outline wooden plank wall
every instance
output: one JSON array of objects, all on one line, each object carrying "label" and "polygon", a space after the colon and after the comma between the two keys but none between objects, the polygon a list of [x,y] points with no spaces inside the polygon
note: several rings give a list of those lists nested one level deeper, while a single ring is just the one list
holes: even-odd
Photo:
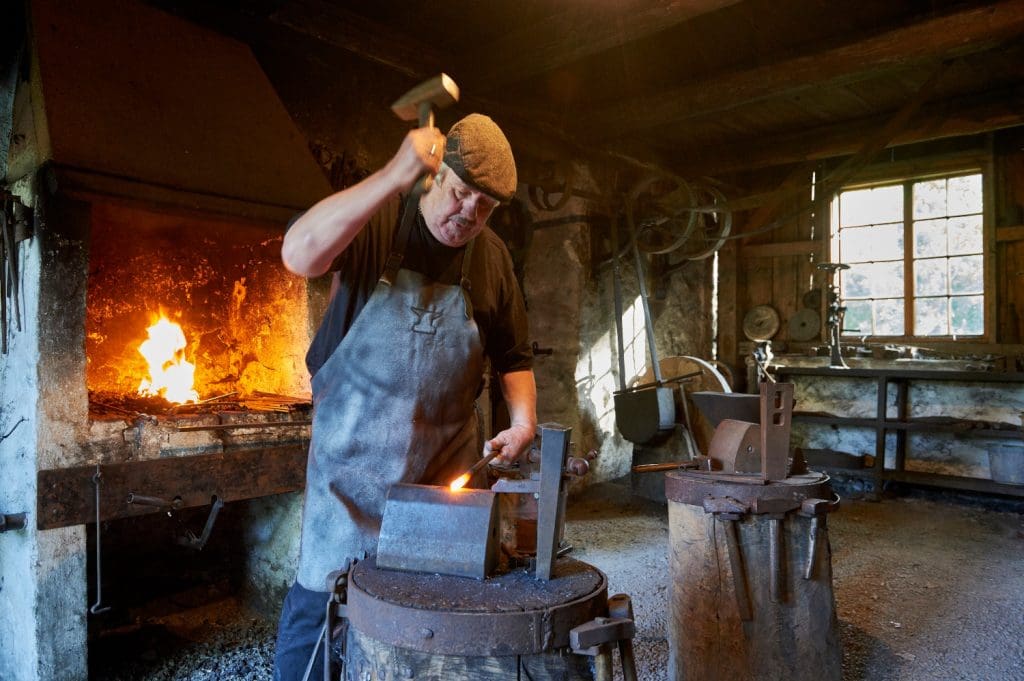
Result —
[{"label": "wooden plank wall", "polygon": [[[819,310],[823,328],[816,339],[804,343],[791,341],[788,322],[803,306],[803,297],[810,285],[820,288],[826,284],[824,274],[816,269],[816,263],[827,261],[828,204],[825,200],[818,212],[823,214],[815,226],[814,211],[804,211],[796,217],[783,221],[778,228],[735,241],[736,247],[723,249],[720,260],[721,310],[729,312],[720,317],[719,358],[731,366],[737,379],[745,375],[745,360],[752,346],[743,333],[743,321],[746,314],[757,305],[770,304],[776,309],[780,318],[780,329],[772,341],[774,352],[809,352],[812,346],[825,343],[824,322],[824,294]],[[998,345],[1018,345],[1024,342],[1024,127],[993,134],[993,216],[995,223],[995,343],[986,344],[989,351],[998,351]],[[735,215],[734,234],[755,231],[781,216],[790,215],[809,205],[812,166],[769,169],[735,181],[743,186],[748,196],[775,190],[787,182],[802,179],[808,187],[807,193],[789,194],[766,220],[763,209],[740,212]],[[1014,355],[1017,349],[1006,348]]]},{"label": "wooden plank wall", "polygon": [[997,180],[995,184],[996,254],[996,293],[997,297],[996,318],[998,341],[1004,343],[1024,343],[1024,131],[1014,130],[1000,135],[997,143],[994,166]]},{"label": "wooden plank wall", "polygon": [[792,168],[764,172],[754,178],[748,190],[750,194],[774,191],[785,185],[801,184],[806,190],[790,193],[771,212],[761,208],[736,214],[736,233],[755,232],[786,216],[776,228],[738,240],[735,258],[723,258],[720,262],[721,279],[731,278],[735,280],[735,305],[734,324],[728,328],[722,318],[720,347],[723,361],[733,367],[736,378],[745,375],[745,359],[751,345],[743,332],[744,317],[757,305],[771,305],[778,313],[780,320],[779,331],[772,340],[774,352],[790,347],[788,321],[802,309],[804,296],[810,285],[820,286],[821,279],[814,266],[821,261],[822,232],[820,228],[814,228],[814,211],[800,209],[809,207],[811,196],[810,188],[812,168],[804,167],[794,172]]}]

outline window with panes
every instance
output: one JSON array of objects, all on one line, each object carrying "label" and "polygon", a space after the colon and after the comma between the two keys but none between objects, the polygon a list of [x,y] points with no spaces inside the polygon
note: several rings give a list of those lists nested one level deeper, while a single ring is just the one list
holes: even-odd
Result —
[{"label": "window with panes", "polygon": [[842,333],[847,336],[918,337],[975,337],[984,335],[984,247],[982,174],[977,171],[850,188],[841,191],[832,202],[831,261],[850,265],[839,273],[840,298],[846,310]]}]

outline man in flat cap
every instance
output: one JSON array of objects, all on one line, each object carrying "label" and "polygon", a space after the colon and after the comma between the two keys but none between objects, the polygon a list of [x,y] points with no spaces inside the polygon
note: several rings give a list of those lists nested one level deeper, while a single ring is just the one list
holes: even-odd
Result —
[{"label": "man in flat cap", "polygon": [[[284,240],[281,256],[288,270],[310,278],[333,271],[331,302],[306,358],[312,377],[314,417],[307,473],[298,576],[286,599],[279,629],[274,678],[300,680],[321,636],[327,599],[327,575],[363,552],[374,553],[388,487],[399,482],[446,484],[485,454],[500,448],[500,459],[511,462],[534,440],[536,392],[524,305],[505,244],[485,225],[495,207],[513,197],[517,184],[515,163],[506,137],[491,118],[474,113],[457,122],[446,137],[434,127],[411,130],[390,162],[361,182],[320,201],[293,223]],[[480,447],[474,402],[482,385],[486,358],[498,376],[512,424]],[[430,189],[420,197],[415,217],[398,220],[397,195],[409,191],[424,172],[434,176]],[[322,678],[322,669],[313,668],[310,678]]]}]

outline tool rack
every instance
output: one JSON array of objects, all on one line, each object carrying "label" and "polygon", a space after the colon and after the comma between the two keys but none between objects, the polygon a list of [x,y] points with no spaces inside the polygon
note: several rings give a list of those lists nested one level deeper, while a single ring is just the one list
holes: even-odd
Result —
[{"label": "tool rack", "polygon": [[[885,481],[891,481],[945,488],[1024,497],[1024,485],[1009,484],[987,479],[906,470],[907,452],[907,434],[913,432],[947,432],[957,436],[993,439],[1023,440],[1024,434],[1021,429],[978,427],[978,421],[955,419],[940,423],[909,419],[908,397],[910,384],[915,381],[1011,384],[1024,385],[1024,372],[1001,372],[883,368],[842,368],[773,366],[772,370],[779,381],[791,381],[793,376],[811,376],[874,379],[876,394],[876,407],[873,417],[845,417],[802,414],[794,411],[793,423],[870,428],[875,429],[874,467],[862,469],[842,469],[842,473],[866,478],[874,481],[876,493]],[[894,467],[886,468],[886,439],[890,432],[895,433]],[[896,417],[889,418],[886,410],[890,383],[896,387]]]}]

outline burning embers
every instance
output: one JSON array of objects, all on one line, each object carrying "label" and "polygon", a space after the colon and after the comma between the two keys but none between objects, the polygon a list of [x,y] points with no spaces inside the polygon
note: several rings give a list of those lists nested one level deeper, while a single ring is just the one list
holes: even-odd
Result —
[{"label": "burning embers", "polygon": [[181,326],[169,320],[161,313],[158,320],[147,329],[148,338],[139,346],[138,351],[147,360],[150,376],[142,379],[138,388],[138,393],[145,396],[161,396],[170,402],[178,403],[197,402],[200,397],[193,387],[194,381],[195,365],[185,359],[186,338]]}]

